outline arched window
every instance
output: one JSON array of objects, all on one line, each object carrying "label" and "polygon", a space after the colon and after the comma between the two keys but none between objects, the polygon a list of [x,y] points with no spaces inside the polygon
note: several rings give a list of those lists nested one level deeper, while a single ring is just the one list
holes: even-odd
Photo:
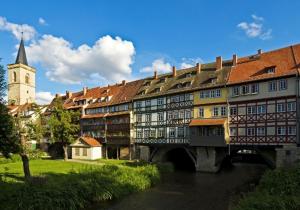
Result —
[{"label": "arched window", "polygon": [[25,83],[28,84],[29,84],[29,73],[27,73],[25,77]]},{"label": "arched window", "polygon": [[17,81],[17,77],[16,72],[13,72],[13,82],[16,82]]}]

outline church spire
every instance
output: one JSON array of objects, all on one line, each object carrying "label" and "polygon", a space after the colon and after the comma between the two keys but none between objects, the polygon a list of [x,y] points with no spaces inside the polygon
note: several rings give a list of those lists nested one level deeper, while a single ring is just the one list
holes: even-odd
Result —
[{"label": "church spire", "polygon": [[18,52],[15,64],[23,64],[28,66],[28,64],[26,56],[25,47],[24,48],[23,34],[22,36]]}]

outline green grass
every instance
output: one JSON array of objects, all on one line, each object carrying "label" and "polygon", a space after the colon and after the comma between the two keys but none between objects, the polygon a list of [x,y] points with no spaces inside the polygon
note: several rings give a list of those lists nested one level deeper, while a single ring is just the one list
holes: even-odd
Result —
[{"label": "green grass", "polygon": [[255,191],[248,194],[240,200],[239,204],[236,206],[235,210],[300,210],[300,165],[299,167],[287,169],[277,169],[272,171],[270,170],[265,173],[262,178],[259,184],[256,188]]},{"label": "green grass", "polygon": [[29,182],[24,182],[21,162],[8,163],[4,164],[0,164],[0,209],[28,209],[59,210],[68,209],[72,210],[85,208],[95,202],[101,202],[105,200],[110,200],[122,197],[130,193],[141,191],[150,187],[158,181],[160,176],[156,165],[136,164],[128,166],[128,162],[122,161],[105,160],[102,164],[96,165],[80,163],[68,162],[57,160],[30,160],[30,167],[33,177]]},{"label": "green grass", "polygon": [[[33,176],[38,176],[42,174],[49,173],[66,174],[71,172],[72,171],[77,171],[92,167],[96,167],[98,166],[94,166],[80,163],[71,162],[67,162],[62,160],[31,160],[30,163],[30,169]],[[23,177],[22,162],[18,161],[18,162],[4,164],[0,164],[0,174],[6,173],[13,174],[19,177]]]}]

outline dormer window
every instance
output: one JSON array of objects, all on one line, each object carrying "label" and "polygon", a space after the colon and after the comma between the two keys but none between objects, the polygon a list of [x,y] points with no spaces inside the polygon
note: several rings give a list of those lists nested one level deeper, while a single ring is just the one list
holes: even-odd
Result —
[{"label": "dormer window", "polygon": [[144,86],[149,86],[151,82],[149,81],[148,81],[144,83]]},{"label": "dormer window", "polygon": [[187,78],[192,77],[192,73],[189,73],[185,74],[185,77]]},{"label": "dormer window", "polygon": [[211,81],[209,81],[213,84],[217,82],[217,78],[211,78]]},{"label": "dormer window", "polygon": [[180,83],[176,85],[176,87],[177,89],[182,88],[182,84]]},{"label": "dormer window", "polygon": [[275,73],[275,67],[270,67],[266,69],[266,72],[269,74],[271,74]]},{"label": "dormer window", "polygon": [[140,92],[139,95],[145,95],[146,93],[146,91],[144,90]]},{"label": "dormer window", "polygon": [[190,87],[191,86],[191,82],[187,82],[185,83],[184,84],[185,87]]},{"label": "dormer window", "polygon": [[164,83],[166,80],[166,78],[161,78],[159,81],[159,83]]},{"label": "dormer window", "polygon": [[156,93],[160,92],[161,88],[155,88],[153,92]]}]

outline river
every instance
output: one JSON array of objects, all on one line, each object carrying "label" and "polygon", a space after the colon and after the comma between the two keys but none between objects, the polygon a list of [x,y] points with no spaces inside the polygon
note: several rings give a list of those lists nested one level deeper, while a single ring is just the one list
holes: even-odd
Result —
[{"label": "river", "polygon": [[228,210],[230,203],[233,197],[236,197],[237,192],[243,191],[251,183],[257,182],[267,167],[261,164],[236,163],[231,167],[223,168],[218,174],[203,173],[199,173],[187,171],[176,171],[172,173],[163,175],[161,182],[152,188],[143,192],[130,195],[120,200],[95,205],[91,209],[120,210]]}]

